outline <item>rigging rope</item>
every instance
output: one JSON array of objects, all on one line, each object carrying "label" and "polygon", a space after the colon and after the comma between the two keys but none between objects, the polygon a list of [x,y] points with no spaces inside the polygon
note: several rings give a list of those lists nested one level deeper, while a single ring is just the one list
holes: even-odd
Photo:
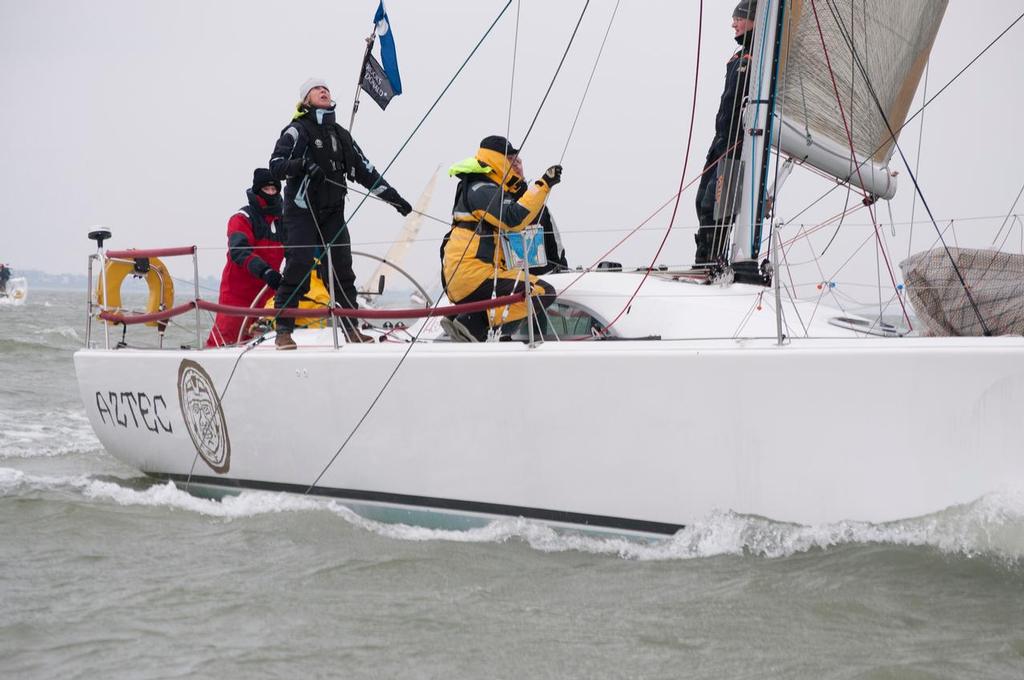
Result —
[{"label": "rigging rope", "polygon": [[[913,119],[920,115],[947,89],[965,73],[987,52],[1017,24],[1024,18],[1024,13],[1022,13],[991,41],[973,58],[916,111],[907,117],[903,124],[895,132],[900,133]],[[842,182],[831,188],[806,206],[789,221],[792,222],[826,198],[834,191],[840,187]],[[887,139],[874,149],[872,153],[867,155],[864,163],[871,157],[889,143]]]},{"label": "rigging rope", "polygon": [[[403,152],[462,72],[505,13],[511,4],[513,0],[508,0],[503,7],[454,74],[408,136],[380,174],[381,180]],[[347,230],[347,226],[367,200],[366,195],[356,206],[345,221],[346,229],[341,229],[325,247],[333,246],[336,240]],[[297,291],[311,276],[316,264],[306,274]],[[370,188],[371,194],[377,184]],[[290,304],[293,299],[289,299],[286,304]]]},{"label": "rigging rope", "polygon": [[591,0],[587,0],[582,10],[558,65],[538,108],[528,128],[521,141],[520,151],[525,144],[531,133],[544,106],[558,76],[576,36],[582,21],[589,7]]},{"label": "rigging rope", "polygon": [[[912,202],[910,220],[910,227],[907,246],[907,257],[910,258],[913,239],[914,220],[916,212],[917,193],[915,192],[912,198]],[[915,173],[919,174],[925,119],[923,113],[919,127],[919,131],[915,164]],[[928,82],[930,70],[930,59],[925,66],[922,100],[927,100],[927,96]]]},{"label": "rigging rope", "polygon": [[[917,194],[920,198],[923,206],[939,236],[946,254],[964,290],[966,296],[981,325],[984,335],[992,335],[949,248],[942,237],[929,205],[904,153],[885,111],[879,100],[866,68],[850,41],[849,34],[845,26],[833,8],[833,0],[825,0],[832,13],[842,36],[851,50],[851,55],[861,74],[881,118],[885,124],[894,145],[907,169]],[[816,11],[815,0],[811,0],[812,7],[824,50],[824,39]],[[891,264],[886,257],[886,264],[893,279],[894,290],[899,291],[892,272]],[[909,324],[909,320],[902,297],[900,303]],[[851,152],[853,154],[853,142],[850,138]],[[858,178],[861,172],[858,165]],[[828,56],[826,51],[826,62],[828,62]],[[878,244],[881,248],[881,239]]]},{"label": "rigging rope", "polygon": [[[856,154],[852,135],[839,92],[816,6],[816,0],[811,0],[811,6],[823,51],[836,99],[843,122],[849,145],[851,156],[855,160]],[[883,243],[873,208],[869,203],[868,208],[873,224],[878,247],[883,254],[894,290],[897,290],[898,284]],[[901,299],[901,307],[908,326],[912,326],[907,310]],[[855,167],[858,178],[862,188],[865,184],[860,169],[861,163]],[[859,61],[855,48],[847,38],[847,43],[855,60]],[[865,201],[870,201],[868,191],[862,189]],[[835,20],[842,26],[840,19],[834,15]],[[862,70],[862,74],[867,81],[867,74]],[[825,1],[831,6],[831,0]],[[871,89],[870,82],[868,82],[869,89]]]},{"label": "rigging rope", "polygon": [[600,46],[583,94],[576,113],[563,149],[559,159],[559,165],[563,162],[587,97],[592,83],[606,43],[616,16],[621,0],[617,0]]},{"label": "rigging rope", "polygon": [[[345,438],[335,453],[314,480],[306,489],[305,493],[309,494],[315,487],[345,449],[385,393],[417,342],[427,324],[423,324],[412,341],[408,345],[402,356],[370,404]],[[575,38],[581,22],[591,2],[587,0],[574,29],[561,59],[529,127],[520,144],[520,153],[524,147],[541,112]],[[445,294],[442,290],[433,306],[435,310]],[[527,296],[524,301],[531,306],[532,302]],[[466,257],[464,251],[462,257]]]},{"label": "rigging rope", "polygon": [[660,244],[650,265],[645,271],[639,283],[622,309],[602,330],[602,334],[606,334],[614,325],[629,309],[657,261],[670,235],[678,210],[679,203],[684,187],[695,123],[695,119],[700,66],[700,57],[702,38],[703,1],[700,0],[698,11],[696,58],[691,113],[685,153],[682,171],[670,221]]}]

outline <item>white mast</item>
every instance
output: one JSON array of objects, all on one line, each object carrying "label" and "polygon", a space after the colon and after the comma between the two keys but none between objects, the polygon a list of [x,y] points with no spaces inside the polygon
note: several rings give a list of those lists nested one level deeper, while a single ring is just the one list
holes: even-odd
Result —
[{"label": "white mast", "polygon": [[774,143],[773,135],[775,131],[768,128],[777,58],[777,32],[786,0],[763,0],[758,5],[755,21],[748,89],[748,99],[742,115],[744,131],[741,159],[743,164],[742,185],[738,213],[733,231],[733,252],[730,259],[734,262],[754,259],[760,248],[761,222],[765,215],[758,215],[758,207],[765,189],[765,177],[770,143]]}]

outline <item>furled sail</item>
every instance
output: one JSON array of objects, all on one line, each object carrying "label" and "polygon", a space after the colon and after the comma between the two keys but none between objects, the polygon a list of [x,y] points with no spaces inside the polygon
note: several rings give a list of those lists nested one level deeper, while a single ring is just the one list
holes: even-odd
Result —
[{"label": "furled sail", "polygon": [[[777,97],[781,123],[777,138],[782,151],[842,180],[847,180],[881,198],[891,198],[896,191],[895,179],[887,168],[895,148],[889,127],[897,133],[905,121],[949,0],[813,0],[791,0],[786,9]],[[849,151],[852,136],[854,155]]]},{"label": "furled sail", "polygon": [[[996,335],[1024,335],[1024,255],[998,251],[963,248],[938,248],[913,255],[900,264],[907,286],[908,296],[923,327],[922,334],[934,336],[980,336],[987,332]],[[964,283],[971,292],[970,296],[964,291]]]}]

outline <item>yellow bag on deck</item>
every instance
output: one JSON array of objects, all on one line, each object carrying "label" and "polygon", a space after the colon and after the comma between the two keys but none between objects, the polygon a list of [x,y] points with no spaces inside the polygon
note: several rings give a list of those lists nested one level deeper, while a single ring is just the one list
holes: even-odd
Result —
[{"label": "yellow bag on deck", "polygon": [[[314,269],[311,275],[309,289],[303,298],[300,298],[298,306],[301,309],[328,309],[330,302],[330,296],[326,287]],[[309,318],[296,318],[296,327],[307,328],[324,328],[330,325],[330,317],[311,317]],[[272,296],[265,304],[266,308],[273,309],[275,305],[275,300]]]}]

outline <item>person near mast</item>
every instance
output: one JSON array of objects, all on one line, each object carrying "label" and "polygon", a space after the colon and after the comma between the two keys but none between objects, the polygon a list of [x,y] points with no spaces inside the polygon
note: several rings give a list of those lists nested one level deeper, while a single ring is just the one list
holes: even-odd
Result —
[{"label": "person near mast", "polygon": [[7,283],[11,277],[11,272],[9,268],[4,264],[0,264],[0,293],[6,294]]},{"label": "person near mast", "polygon": [[[283,130],[271,156],[269,167],[276,179],[285,181],[283,218],[286,236],[286,262],[282,281],[275,296],[275,308],[294,308],[309,289],[309,276],[315,261],[314,249],[330,246],[337,300],[342,308],[357,308],[357,292],[352,264],[351,240],[344,214],[347,181],[355,181],[368,189],[376,197],[392,205],[403,217],[412,211],[411,205],[385,181],[348,132],[335,121],[335,105],[326,81],[310,78],[299,88],[300,101],[291,123]],[[277,321],[276,348],[294,350],[297,346],[291,336],[296,322],[281,316]],[[355,320],[345,319],[341,325],[349,342],[370,342],[372,338],[361,333]],[[322,252],[318,266],[320,277],[326,284],[329,280],[327,255]]]},{"label": "person near mast", "polygon": [[[739,159],[742,149],[743,130],[741,111],[748,85],[754,24],[757,5],[756,0],[741,0],[734,10],[731,23],[739,48],[730,58],[726,67],[725,84],[715,121],[715,135],[706,158],[703,174],[697,190],[696,207],[699,226],[696,236],[695,268],[707,268],[713,266],[724,254],[728,241],[730,214],[723,215],[715,219],[716,198],[735,194],[740,188],[723,185],[736,181],[736,176],[722,171],[723,159]],[[726,207],[726,213],[734,211]]]},{"label": "person near mast", "polygon": [[[278,288],[282,279],[279,269],[284,257],[284,233],[281,221],[282,212],[281,185],[265,167],[254,170],[252,186],[246,190],[247,202],[229,219],[227,228],[228,244],[227,261],[222,272],[219,296],[219,304],[243,307],[262,307]],[[247,340],[252,336],[248,329],[242,332],[243,317],[218,314],[206,343],[209,348],[234,344],[240,340]]]},{"label": "person near mast", "polygon": [[[518,152],[505,137],[493,135],[482,140],[475,155],[451,166],[448,174],[459,179],[454,202],[452,228],[444,238],[441,247],[442,281],[449,300],[456,304],[489,299],[521,292],[525,289],[524,272],[507,267],[499,237],[501,231],[519,231],[536,220],[551,189],[561,181],[561,165],[550,166],[542,177],[531,185],[526,182]],[[447,323],[445,329],[454,328],[460,339],[482,341],[486,339],[489,329],[519,321],[529,315],[525,301],[505,307],[456,317],[457,324]],[[531,297],[538,320],[543,319],[544,311],[555,299],[555,288],[536,276],[530,275]]]}]

